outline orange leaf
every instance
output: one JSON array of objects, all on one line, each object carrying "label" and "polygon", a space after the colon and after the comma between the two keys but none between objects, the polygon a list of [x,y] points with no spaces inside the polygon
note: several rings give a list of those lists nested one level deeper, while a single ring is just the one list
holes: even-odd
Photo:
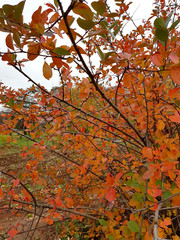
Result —
[{"label": "orange leaf", "polygon": [[176,84],[180,84],[180,66],[178,65],[176,66],[171,67],[170,74],[172,79]]},{"label": "orange leaf", "polygon": [[14,50],[14,47],[12,38],[11,34],[8,34],[6,38],[6,43],[7,47],[13,50]]},{"label": "orange leaf", "polygon": [[168,217],[164,219],[165,220],[160,223],[160,227],[165,228],[169,228],[166,226],[171,225],[171,219]]},{"label": "orange leaf", "polygon": [[108,173],[106,180],[107,184],[110,186],[114,186],[114,177],[112,176],[113,175]]},{"label": "orange leaf", "polygon": [[18,232],[18,231],[13,228],[7,233],[11,236],[7,238],[9,239],[8,240],[12,239]]},{"label": "orange leaf", "polygon": [[145,147],[144,147],[142,151],[143,156],[149,159],[152,159],[153,157],[153,150],[151,148]]},{"label": "orange leaf", "polygon": [[147,191],[150,196],[154,197],[161,196],[162,195],[162,191],[159,189],[155,188],[153,189],[148,189]]},{"label": "orange leaf", "polygon": [[180,174],[176,179],[176,183],[179,189],[180,189]]},{"label": "orange leaf", "polygon": [[47,79],[49,80],[52,76],[52,68],[45,62],[44,61],[43,70],[43,76]]},{"label": "orange leaf", "polygon": [[59,196],[55,199],[55,202],[58,207],[62,207],[62,202]]},{"label": "orange leaf", "polygon": [[30,46],[29,44],[28,53],[28,58],[29,60],[33,60],[38,57],[38,56],[40,52],[41,48],[40,44],[31,44]]},{"label": "orange leaf", "polygon": [[115,182],[116,182],[120,179],[123,174],[122,172],[118,172],[120,173],[116,174],[115,178]]},{"label": "orange leaf", "polygon": [[169,119],[174,122],[180,123],[180,115],[177,110],[175,113],[175,115],[170,116]]},{"label": "orange leaf", "polygon": [[169,55],[169,57],[174,64],[178,64],[179,62],[179,58],[176,54],[172,53]]},{"label": "orange leaf", "polygon": [[146,171],[143,176],[143,179],[149,179],[154,175],[155,169],[150,169]]},{"label": "orange leaf", "polygon": [[108,188],[107,190],[106,188],[105,196],[107,200],[111,202],[115,200],[116,196],[116,190],[113,188]]},{"label": "orange leaf", "polygon": [[85,19],[88,20],[92,20],[93,18],[93,13],[89,7],[89,6],[84,3],[76,2],[76,3],[73,9],[73,12],[79,15]]},{"label": "orange leaf", "polygon": [[163,66],[164,63],[162,55],[158,52],[157,52],[151,57],[153,58],[151,58],[154,65],[159,66]]}]

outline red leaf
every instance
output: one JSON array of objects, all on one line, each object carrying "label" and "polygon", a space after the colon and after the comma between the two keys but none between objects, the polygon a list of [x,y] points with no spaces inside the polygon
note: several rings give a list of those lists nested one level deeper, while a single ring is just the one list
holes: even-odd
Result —
[{"label": "red leaf", "polygon": [[175,115],[170,116],[169,119],[174,122],[179,123],[180,123],[180,115],[177,110],[175,113]]},{"label": "red leaf", "polygon": [[0,201],[3,197],[3,191],[1,187],[0,190]]},{"label": "red leaf", "polygon": [[110,186],[114,186],[114,177],[112,176],[113,175],[108,173],[108,175],[106,179],[107,184]]},{"label": "red leaf", "polygon": [[153,64],[155,64],[157,66],[163,66],[164,64],[163,58],[161,54],[158,52],[157,52],[152,56],[151,60],[152,59]]},{"label": "red leaf", "polygon": [[7,233],[11,236],[7,238],[9,239],[8,240],[12,239],[18,232],[18,231],[13,228]]},{"label": "red leaf", "polygon": [[16,179],[13,184],[13,188],[14,188],[19,184],[20,180],[18,179]]},{"label": "red leaf", "polygon": [[116,190],[113,188],[110,188],[106,189],[106,191],[105,196],[107,200],[111,202],[115,200],[116,196]]}]

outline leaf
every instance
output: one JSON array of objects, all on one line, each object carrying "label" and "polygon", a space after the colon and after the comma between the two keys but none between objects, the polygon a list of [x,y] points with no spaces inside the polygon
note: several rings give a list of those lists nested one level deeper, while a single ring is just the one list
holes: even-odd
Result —
[{"label": "leaf", "polygon": [[162,195],[162,193],[161,189],[155,188],[151,189],[148,189],[147,191],[150,196],[154,197],[154,198]]},{"label": "leaf", "polygon": [[19,184],[20,180],[18,179],[16,179],[13,184],[13,188],[14,188]]},{"label": "leaf", "polygon": [[98,54],[101,60],[104,61],[105,59],[104,53],[101,51],[100,47],[96,45],[96,49],[98,50]]},{"label": "leaf", "polygon": [[169,29],[169,31],[173,30],[180,22],[180,19],[177,20],[173,23]]},{"label": "leaf", "polygon": [[20,38],[19,33],[16,31],[14,31],[13,34],[13,39],[15,43],[16,43],[18,47],[21,47]]},{"label": "leaf", "polygon": [[139,228],[138,224],[134,221],[128,221],[128,228],[133,232],[139,232],[140,229]]},{"label": "leaf", "polygon": [[11,34],[8,34],[6,38],[6,43],[7,47],[13,50],[14,50],[14,47],[12,38]]},{"label": "leaf", "polygon": [[107,190],[106,188],[105,195],[106,199],[111,202],[115,200],[116,196],[116,190],[113,188],[108,188]]},{"label": "leaf", "polygon": [[40,44],[35,44],[37,43],[29,45],[28,51],[27,55],[29,60],[31,60],[31,61],[37,58],[40,52],[41,48]]},{"label": "leaf", "polygon": [[165,221],[160,222],[159,226],[165,229],[167,229],[170,224],[171,226],[171,218],[167,217],[163,220]]},{"label": "leaf", "polygon": [[55,53],[61,56],[68,55],[70,55],[69,51],[66,50],[66,49],[59,47],[58,47],[54,49],[54,53]]},{"label": "leaf", "polygon": [[8,240],[12,239],[18,232],[18,231],[13,228],[11,228],[11,229],[8,233],[8,235],[11,237],[8,237]]},{"label": "leaf", "polygon": [[175,66],[171,67],[170,74],[172,79],[176,84],[180,85],[180,65]]},{"label": "leaf", "polygon": [[152,149],[148,147],[144,147],[142,151],[143,156],[149,159],[153,159],[153,153]]},{"label": "leaf", "polygon": [[114,238],[110,233],[108,236],[109,240],[114,240]]},{"label": "leaf", "polygon": [[22,20],[22,14],[24,7],[25,1],[22,1],[16,5],[15,10],[14,16],[16,21],[20,23],[24,22]]},{"label": "leaf", "polygon": [[123,174],[122,172],[118,172],[120,173],[116,174],[115,178],[115,182],[119,182],[118,181],[121,177]]},{"label": "leaf", "polygon": [[114,177],[112,176],[113,175],[108,173],[106,180],[107,184],[110,186],[114,186]]},{"label": "leaf", "polygon": [[114,34],[115,37],[119,32],[120,28],[121,30],[122,24],[121,24],[115,29]]},{"label": "leaf", "polygon": [[143,175],[143,179],[146,179],[144,180],[149,179],[154,176],[155,169],[150,169],[146,171]]},{"label": "leaf", "polygon": [[180,60],[180,59],[175,53],[171,53],[169,56],[169,57],[174,64],[179,64]]},{"label": "leaf", "polygon": [[45,62],[44,61],[43,70],[43,76],[47,79],[49,80],[52,76],[52,68]]},{"label": "leaf", "polygon": [[170,14],[166,19],[164,23],[166,28],[167,28],[172,16],[172,14]]},{"label": "leaf", "polygon": [[157,28],[161,28],[165,27],[165,23],[163,19],[164,18],[156,18],[154,22],[154,26]]},{"label": "leaf", "polygon": [[106,10],[106,4],[102,1],[95,1],[91,3],[91,5],[96,12],[100,15],[103,15]]},{"label": "leaf", "polygon": [[0,188],[0,201],[3,197],[3,191],[1,187]]},{"label": "leaf", "polygon": [[95,22],[94,22],[91,20],[86,20],[79,18],[77,20],[78,25],[83,29],[85,30],[89,30],[93,28],[95,26]]},{"label": "leaf", "polygon": [[76,2],[74,7],[73,10],[74,13],[79,15],[83,18],[87,20],[92,20],[93,18],[93,13],[87,4],[79,2]]},{"label": "leaf", "polygon": [[12,14],[15,9],[15,6],[8,4],[6,4],[2,6],[2,8],[6,16],[8,17]]},{"label": "leaf", "polygon": [[154,65],[159,66],[163,66],[164,64],[163,58],[161,54],[158,52],[157,52],[154,54],[153,55],[151,58],[152,61]]},{"label": "leaf", "polygon": [[177,110],[176,112],[175,110],[175,114],[169,117],[170,120],[177,123],[180,123],[180,115]]},{"label": "leaf", "polygon": [[161,28],[157,28],[155,31],[155,34],[156,38],[157,38],[162,41],[165,42],[169,41],[168,40],[168,37],[169,33],[167,29],[168,28],[162,27]]},{"label": "leaf", "polygon": [[9,105],[11,107],[15,106],[14,105],[14,98],[12,96],[7,103],[7,105]]},{"label": "leaf", "polygon": [[108,225],[106,221],[103,219],[99,219],[99,223],[103,226],[107,226]]}]

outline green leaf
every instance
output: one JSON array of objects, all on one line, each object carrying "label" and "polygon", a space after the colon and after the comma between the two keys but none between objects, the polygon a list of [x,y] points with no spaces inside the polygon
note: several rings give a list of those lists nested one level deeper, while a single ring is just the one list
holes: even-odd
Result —
[{"label": "green leaf", "polygon": [[161,18],[156,18],[154,22],[154,26],[157,28],[160,28],[165,27],[165,24],[163,19]]},{"label": "green leaf", "polygon": [[7,104],[8,105],[11,107],[14,106],[14,98],[13,100],[12,96]]},{"label": "green leaf", "polygon": [[104,54],[99,47],[99,46],[96,45],[96,49],[98,50],[98,54],[102,61],[106,60],[105,59],[105,55]]},{"label": "green leaf", "polygon": [[163,27],[161,28],[157,28],[155,31],[155,35],[158,39],[162,41],[167,42],[169,33],[167,29],[168,28]]},{"label": "green leaf", "polygon": [[99,15],[103,15],[106,10],[106,4],[105,3],[101,1],[96,1],[98,2],[95,1],[91,3],[91,5],[93,8]]},{"label": "green leaf", "polygon": [[6,4],[2,6],[2,8],[4,12],[7,17],[12,14],[15,9],[15,6],[14,5]]},{"label": "green leaf", "polygon": [[116,21],[108,28],[111,29],[119,23],[119,21]]},{"label": "green leaf", "polygon": [[163,195],[163,199],[165,199],[171,196],[173,194],[169,191],[165,191],[167,192],[163,192],[162,197]]},{"label": "green leaf", "polygon": [[115,52],[107,52],[105,55],[104,60],[106,61],[110,55],[111,55]]},{"label": "green leaf", "polygon": [[77,20],[78,25],[83,29],[85,30],[89,30],[95,26],[95,23],[91,20],[86,20],[79,18]]},{"label": "green leaf", "polygon": [[57,8],[59,6],[57,0],[54,0],[54,4]]},{"label": "green leaf", "polygon": [[142,194],[140,193],[135,193],[132,198],[138,202],[141,203],[143,200]]},{"label": "green leaf", "polygon": [[15,13],[14,16],[16,21],[21,23],[22,21],[22,14],[24,7],[25,1],[21,1],[20,3],[16,5],[15,9]]},{"label": "green leaf", "polygon": [[167,28],[168,25],[171,19],[172,15],[171,13],[166,19],[164,23],[166,28]]},{"label": "green leaf", "polygon": [[103,219],[99,219],[100,224],[104,226],[107,226],[108,225],[106,221]]},{"label": "green leaf", "polygon": [[177,20],[173,23],[169,29],[169,31],[173,30],[180,22],[180,19]]},{"label": "green leaf", "polygon": [[128,221],[128,228],[133,232],[139,232],[139,228],[138,224],[134,221]]},{"label": "green leaf", "polygon": [[70,55],[69,51],[66,50],[66,49],[59,47],[58,47],[54,49],[54,53],[55,53],[61,56],[68,55]]},{"label": "green leaf", "polygon": [[114,238],[110,233],[108,236],[109,240],[114,240]]},{"label": "green leaf", "polygon": [[14,31],[13,34],[13,39],[15,43],[16,43],[18,47],[21,47],[20,38],[19,33],[16,31]]},{"label": "green leaf", "polygon": [[117,35],[119,31],[122,26],[122,24],[121,24],[115,29],[114,34],[115,37]]},{"label": "green leaf", "polygon": [[102,28],[103,29],[107,29],[108,24],[106,20],[102,21],[101,20],[100,24]]}]

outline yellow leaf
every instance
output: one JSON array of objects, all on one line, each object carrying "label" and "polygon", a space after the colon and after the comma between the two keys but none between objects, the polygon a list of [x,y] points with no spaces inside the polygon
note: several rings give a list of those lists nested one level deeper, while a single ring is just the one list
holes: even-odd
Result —
[{"label": "yellow leaf", "polygon": [[47,79],[49,80],[52,76],[52,68],[45,62],[44,61],[43,70],[43,76]]}]

